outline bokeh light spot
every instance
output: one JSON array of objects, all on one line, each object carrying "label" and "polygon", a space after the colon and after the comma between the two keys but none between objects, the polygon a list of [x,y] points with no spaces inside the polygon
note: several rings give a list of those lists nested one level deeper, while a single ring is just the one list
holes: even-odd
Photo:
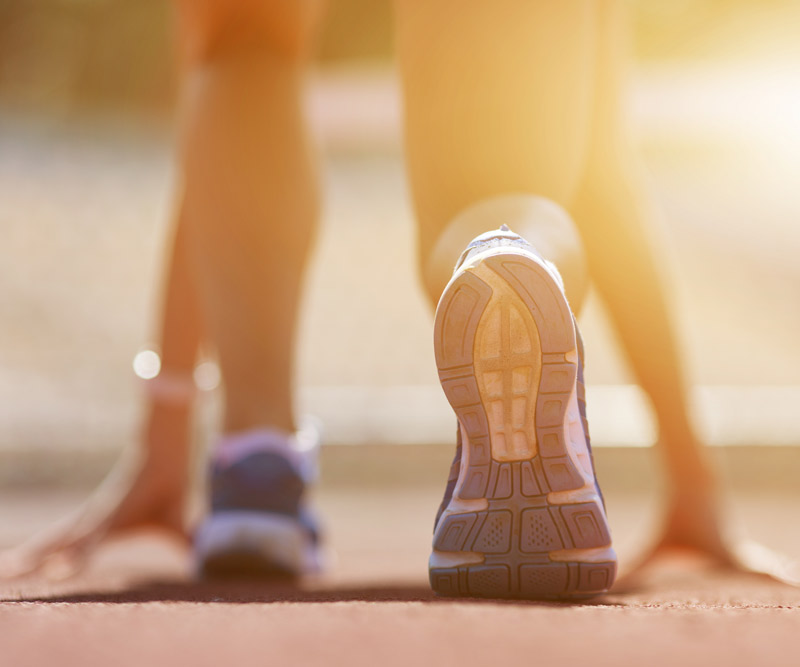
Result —
[{"label": "bokeh light spot", "polygon": [[194,370],[194,380],[198,389],[202,391],[211,391],[215,389],[219,386],[221,379],[221,373],[218,364],[212,361],[203,361],[196,366]]},{"label": "bokeh light spot", "polygon": [[136,375],[141,378],[146,380],[155,378],[159,373],[161,369],[161,360],[159,354],[152,350],[142,350],[135,355],[133,362],[133,369]]}]

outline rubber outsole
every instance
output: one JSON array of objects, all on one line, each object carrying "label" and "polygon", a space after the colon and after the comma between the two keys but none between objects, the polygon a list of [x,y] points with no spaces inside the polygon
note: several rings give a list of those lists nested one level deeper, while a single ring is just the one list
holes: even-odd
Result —
[{"label": "rubber outsole", "polygon": [[460,422],[463,446],[461,468],[451,501],[445,509],[435,531],[429,571],[432,589],[440,595],[537,599],[583,598],[607,591],[615,579],[616,561],[604,508],[599,495],[577,404],[577,341],[572,314],[561,288],[545,266],[525,251],[489,251],[472,259],[451,281],[438,304],[434,329],[434,347],[441,385]]},{"label": "rubber outsole", "polygon": [[292,517],[261,512],[235,510],[211,514],[198,528],[194,542],[195,568],[198,575],[203,578],[291,578],[319,570],[321,560],[319,549],[310,536],[307,529]]},{"label": "rubber outsole", "polygon": [[203,562],[198,574],[201,579],[208,580],[242,580],[294,581],[299,578],[299,574],[276,566],[271,560],[260,555],[246,550],[232,550],[224,553],[212,555]]}]

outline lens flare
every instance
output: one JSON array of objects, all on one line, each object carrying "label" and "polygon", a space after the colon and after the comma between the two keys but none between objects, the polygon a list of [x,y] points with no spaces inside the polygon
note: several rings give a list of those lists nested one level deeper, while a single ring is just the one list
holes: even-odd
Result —
[{"label": "lens flare", "polygon": [[147,380],[155,378],[159,373],[161,369],[161,359],[157,352],[149,350],[143,350],[137,353],[133,360],[133,369],[136,375],[141,378]]}]

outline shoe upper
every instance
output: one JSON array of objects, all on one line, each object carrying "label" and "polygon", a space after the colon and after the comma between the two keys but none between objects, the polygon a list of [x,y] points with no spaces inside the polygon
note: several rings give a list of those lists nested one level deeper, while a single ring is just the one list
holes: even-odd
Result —
[{"label": "shoe upper", "polygon": [[263,511],[293,516],[298,514],[301,500],[305,490],[305,482],[288,459],[279,453],[266,451],[253,453],[230,463],[213,462],[211,469],[210,490],[210,503],[212,512],[235,510]]},{"label": "shoe upper", "polygon": [[294,443],[294,437],[267,428],[229,436],[216,451],[211,461],[209,485],[211,515],[222,512],[253,512],[290,517],[297,520],[308,529],[314,539],[318,537],[317,523],[306,508],[305,500],[306,490],[315,469],[315,451],[304,451]]},{"label": "shoe upper", "polygon": [[456,453],[451,466],[443,499],[438,509],[434,523],[434,533],[439,522],[441,516],[451,499],[458,479],[460,468],[462,452],[462,441],[460,425],[457,421],[457,442]]},{"label": "shoe upper", "polygon": [[511,230],[507,225],[503,224],[499,229],[487,232],[478,236],[469,243],[458,259],[454,268],[454,273],[466,262],[475,255],[490,249],[502,246],[513,248],[521,248],[536,255],[549,269],[563,291],[564,287],[563,280],[556,266],[544,257],[526,240]]}]

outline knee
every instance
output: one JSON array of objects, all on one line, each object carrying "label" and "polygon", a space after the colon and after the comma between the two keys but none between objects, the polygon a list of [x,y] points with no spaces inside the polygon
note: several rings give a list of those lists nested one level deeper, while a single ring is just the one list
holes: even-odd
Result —
[{"label": "knee", "polygon": [[569,301],[576,313],[583,301],[588,287],[588,277],[581,237],[569,214],[558,204],[546,198],[527,194],[508,194],[485,199],[471,205],[443,226],[428,234],[421,233],[420,258],[423,285],[434,304],[449,279],[456,260],[468,243],[476,236],[505,224],[533,245],[541,255],[555,264],[563,277]]},{"label": "knee", "polygon": [[323,0],[294,0],[287,2],[280,0],[177,0],[178,27],[182,54],[186,64],[194,65],[212,62],[231,55],[246,53],[259,53],[291,64],[308,59],[313,50],[314,43],[323,8]]}]

